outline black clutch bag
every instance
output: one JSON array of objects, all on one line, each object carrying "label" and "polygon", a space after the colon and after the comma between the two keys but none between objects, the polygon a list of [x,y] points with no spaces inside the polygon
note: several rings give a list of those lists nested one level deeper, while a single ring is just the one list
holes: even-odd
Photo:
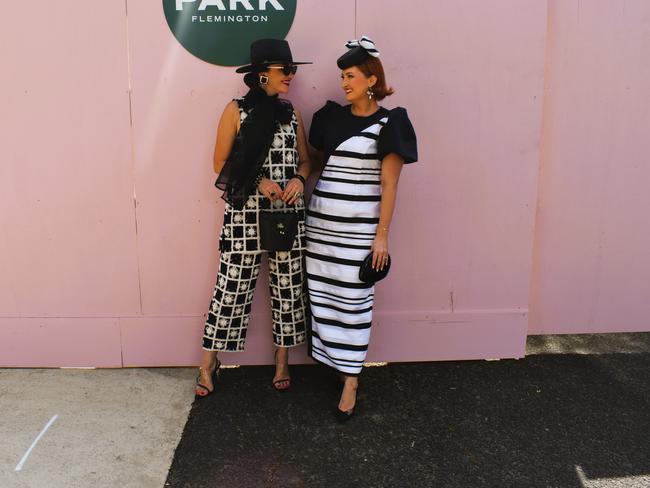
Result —
[{"label": "black clutch bag", "polygon": [[262,249],[269,251],[287,251],[291,250],[298,230],[299,216],[299,212],[293,211],[284,212],[276,211],[262,210],[259,214],[259,220],[260,242]]},{"label": "black clutch bag", "polygon": [[360,267],[359,272],[359,279],[363,282],[370,284],[372,284],[385,278],[389,271],[391,263],[390,255],[388,255],[388,259],[384,266],[382,270],[373,270],[372,265],[373,253],[371,252],[363,261]]}]

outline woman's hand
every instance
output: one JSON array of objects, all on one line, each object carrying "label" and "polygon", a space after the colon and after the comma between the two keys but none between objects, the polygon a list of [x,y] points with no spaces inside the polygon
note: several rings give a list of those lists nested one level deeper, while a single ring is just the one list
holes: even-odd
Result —
[{"label": "woman's hand", "polygon": [[293,205],[299,201],[303,196],[304,190],[304,186],[301,180],[296,177],[292,177],[287,184],[282,197],[283,201],[288,204]]},{"label": "woman's hand", "polygon": [[283,197],[283,191],[281,187],[275,182],[267,178],[263,178],[258,185],[258,188],[261,193],[272,202],[276,201],[275,200]]},{"label": "woman's hand", "polygon": [[378,232],[375,237],[372,247],[373,255],[372,264],[372,268],[376,270],[382,270],[387,263],[388,259],[388,237],[387,233],[383,232]]}]

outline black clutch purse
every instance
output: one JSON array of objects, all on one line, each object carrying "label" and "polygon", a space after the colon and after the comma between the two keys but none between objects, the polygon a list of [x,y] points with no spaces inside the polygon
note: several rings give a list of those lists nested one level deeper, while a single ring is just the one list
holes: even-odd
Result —
[{"label": "black clutch purse", "polygon": [[262,249],[269,251],[287,251],[291,250],[298,230],[299,216],[299,212],[295,211],[289,211],[285,212],[277,211],[261,210],[259,214],[259,220],[260,242]]},{"label": "black clutch purse", "polygon": [[359,271],[359,279],[363,282],[370,284],[372,284],[385,278],[389,271],[391,263],[390,255],[388,255],[388,259],[384,266],[382,270],[373,270],[372,265],[373,254],[372,252],[366,256],[361,265]]}]

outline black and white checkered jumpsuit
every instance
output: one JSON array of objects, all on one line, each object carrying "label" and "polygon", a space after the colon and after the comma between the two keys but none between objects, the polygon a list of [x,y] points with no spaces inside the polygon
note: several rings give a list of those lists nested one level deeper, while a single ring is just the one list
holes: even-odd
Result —
[{"label": "black and white checkered jumpsuit", "polygon": [[[278,200],[273,205],[259,190],[247,200],[243,210],[237,210],[226,203],[220,242],[221,257],[218,275],[204,329],[203,346],[204,350],[225,351],[243,351],[254,291],[259,272],[263,250],[260,245],[258,223],[259,210],[266,209],[282,211],[285,204]],[[274,344],[283,347],[297,346],[305,341],[307,302],[303,266],[303,251],[305,246],[304,204],[302,199],[293,207],[300,212],[298,232],[291,251],[268,251],[270,278],[270,288]],[[263,166],[263,176],[277,183],[283,188],[297,172],[299,160],[296,141],[298,123],[294,112],[290,123],[282,125],[277,122],[274,138]],[[249,114],[242,108],[241,99],[238,99],[241,125]]]}]

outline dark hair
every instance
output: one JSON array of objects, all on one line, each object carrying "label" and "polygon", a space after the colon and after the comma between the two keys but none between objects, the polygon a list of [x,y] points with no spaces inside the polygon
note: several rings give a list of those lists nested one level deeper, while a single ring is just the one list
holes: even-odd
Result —
[{"label": "dark hair", "polygon": [[254,70],[254,71],[246,74],[243,79],[245,84],[250,88],[254,87],[259,85],[259,74],[263,69],[263,68],[259,70]]},{"label": "dark hair", "polygon": [[363,72],[366,77],[376,76],[377,80],[376,84],[372,88],[375,99],[379,101],[394,93],[394,89],[387,85],[385,74],[381,61],[377,58],[370,56],[368,56],[366,60],[359,64],[358,68]]}]

